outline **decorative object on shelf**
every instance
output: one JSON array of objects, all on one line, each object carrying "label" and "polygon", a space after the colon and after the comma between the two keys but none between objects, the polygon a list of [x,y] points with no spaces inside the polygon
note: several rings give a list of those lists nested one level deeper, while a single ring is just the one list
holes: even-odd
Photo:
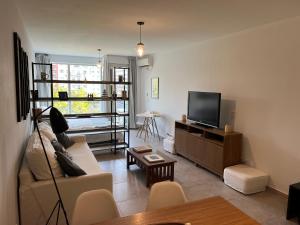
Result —
[{"label": "decorative object on shelf", "polygon": [[126,90],[122,90],[122,99],[127,99],[127,91]]},{"label": "decorative object on shelf", "polygon": [[14,48],[14,52],[15,74],[16,95],[17,111],[17,122],[21,122],[22,119],[26,120],[28,114],[30,110],[30,103],[29,82],[28,57],[26,53],[23,49],[21,45],[21,41],[16,31],[13,34]]},{"label": "decorative object on shelf", "polygon": [[35,100],[37,100],[39,98],[38,91],[39,90],[31,90],[32,99]]},{"label": "decorative object on shelf", "polygon": [[117,95],[116,91],[113,91],[112,96],[113,99],[117,99]]},{"label": "decorative object on shelf", "polygon": [[97,50],[99,54],[98,62],[97,63],[97,67],[100,68],[102,67],[101,56],[101,49],[97,49]]},{"label": "decorative object on shelf", "polygon": [[187,122],[187,117],[184,113],[182,116],[182,120],[181,118],[182,122],[185,122],[183,123]]},{"label": "decorative object on shelf", "polygon": [[145,24],[144,23],[143,21],[139,21],[141,22],[137,22],[137,26],[138,24],[140,29],[139,36],[139,43],[138,43],[136,48],[137,54],[140,58],[141,57],[144,55],[144,45],[141,40],[141,26]]},{"label": "decorative object on shelf", "polygon": [[233,127],[231,125],[227,124],[225,124],[225,133],[229,133],[233,132]]},{"label": "decorative object on shelf", "polygon": [[41,116],[42,108],[32,108],[32,112],[33,118],[36,118],[39,122],[41,120]]},{"label": "decorative object on shelf", "polygon": [[[51,175],[52,180],[57,194],[58,199],[52,211],[47,220],[46,225],[48,225],[49,222],[54,214],[55,210],[57,209],[56,221],[56,225],[57,225],[59,220],[60,212],[62,209],[66,224],[68,225],[70,224],[68,220],[67,214],[61,196],[54,174],[52,170],[48,156],[46,152],[45,146],[39,129],[38,122],[38,118],[46,111],[51,108],[50,114],[51,126],[52,126],[52,123],[57,125],[58,126],[54,129],[52,128],[53,130],[60,131],[64,132],[65,131],[69,128],[68,125],[60,112],[55,108],[51,106],[49,106],[34,117],[34,124],[38,134],[43,150]],[[55,115],[51,120],[51,113],[52,109]]]},{"label": "decorative object on shelf", "polygon": [[108,98],[108,94],[106,90],[107,89],[103,89],[102,94],[102,98]]},{"label": "decorative object on shelf", "polygon": [[153,98],[158,99],[159,97],[159,78],[157,77],[153,78],[151,78],[151,98]]},{"label": "decorative object on shelf", "polygon": [[42,72],[40,73],[41,77],[41,80],[45,81],[50,78],[49,77],[49,76],[46,72]]},{"label": "decorative object on shelf", "polygon": [[60,91],[62,92],[58,92],[59,96],[59,100],[68,100],[68,93],[64,91]]},{"label": "decorative object on shelf", "polygon": [[121,75],[118,76],[118,81],[121,82],[123,82],[123,76]]},{"label": "decorative object on shelf", "polygon": [[94,98],[93,93],[89,93],[87,97],[88,100],[90,101],[94,100]]}]

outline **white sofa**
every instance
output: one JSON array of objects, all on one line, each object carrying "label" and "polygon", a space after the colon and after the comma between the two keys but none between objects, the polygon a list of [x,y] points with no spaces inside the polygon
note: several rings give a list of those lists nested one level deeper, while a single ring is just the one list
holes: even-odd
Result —
[{"label": "white sofa", "polygon": [[[77,197],[82,193],[90,190],[101,189],[106,189],[112,192],[112,173],[101,171],[99,165],[86,142],[84,136],[75,136],[71,137],[76,143],[69,148],[67,150],[72,157],[73,161],[83,169],[87,174],[87,175],[76,177],[60,177],[56,179],[69,220],[70,223],[71,221],[73,210]],[[58,199],[53,182],[52,180],[47,180],[39,181],[35,180],[28,166],[26,157],[24,157],[19,174],[19,192],[21,216],[21,221],[22,225],[37,225],[46,224],[46,221]],[[27,149],[32,146],[32,144],[37,135],[32,135],[28,142]],[[62,212],[61,210],[59,224],[65,224]],[[55,224],[56,213],[49,224]]]}]

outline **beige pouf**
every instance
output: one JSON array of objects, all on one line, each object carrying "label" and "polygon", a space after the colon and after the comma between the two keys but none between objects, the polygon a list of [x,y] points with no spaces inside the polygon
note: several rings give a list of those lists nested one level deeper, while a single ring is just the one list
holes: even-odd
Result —
[{"label": "beige pouf", "polygon": [[224,183],[234,189],[245,194],[251,194],[263,191],[265,190],[268,183],[269,177],[269,175],[261,171],[243,164],[239,164],[234,166],[228,167],[224,169]]}]

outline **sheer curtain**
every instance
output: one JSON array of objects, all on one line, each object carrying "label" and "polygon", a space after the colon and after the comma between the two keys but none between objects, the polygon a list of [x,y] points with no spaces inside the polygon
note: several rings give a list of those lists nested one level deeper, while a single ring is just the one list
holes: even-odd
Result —
[{"label": "sheer curtain", "polygon": [[[136,111],[136,92],[137,86],[136,88],[137,82],[137,70],[136,57],[127,57],[117,56],[122,59],[124,60],[114,60],[110,61],[110,59],[109,55],[104,55],[106,56],[103,56],[102,64],[103,68],[103,80],[110,81],[112,80],[111,74],[111,70],[115,67],[129,67],[129,81],[133,84],[129,86],[130,90],[130,97],[129,95],[130,101],[129,107],[130,115],[130,128],[136,128],[136,121],[135,117]],[[103,109],[107,112],[111,111],[110,110],[110,103],[108,102],[103,102],[102,105]],[[106,86],[106,91],[110,92],[110,90],[109,86]],[[125,64],[127,60],[128,58],[128,64]]]},{"label": "sheer curtain", "polygon": [[[111,65],[110,67],[109,59],[107,55],[106,55],[102,57],[103,76],[103,80],[106,81],[111,81],[110,70]],[[110,110],[110,102],[108,101],[104,101],[100,103],[103,110],[103,112],[109,112]],[[105,89],[110,96],[110,87],[107,85],[101,85],[101,92]],[[102,96],[102,93],[101,94]]]},{"label": "sheer curtain", "polygon": [[130,80],[132,83],[132,85],[130,85],[130,94],[129,99],[130,97],[130,128],[136,128],[136,102],[137,84],[137,70],[136,57],[134,57],[130,56],[129,58],[128,56],[129,62],[129,66],[130,74],[129,72]]}]

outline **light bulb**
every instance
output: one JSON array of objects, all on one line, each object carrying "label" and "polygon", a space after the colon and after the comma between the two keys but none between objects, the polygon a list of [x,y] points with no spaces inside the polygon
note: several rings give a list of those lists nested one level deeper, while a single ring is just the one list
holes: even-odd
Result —
[{"label": "light bulb", "polygon": [[101,61],[99,60],[97,64],[97,67],[100,68],[101,68],[102,64],[101,66]]},{"label": "light bulb", "polygon": [[137,44],[137,49],[136,47],[137,54],[140,58],[141,57],[144,55],[144,44],[140,42],[140,43]]}]

